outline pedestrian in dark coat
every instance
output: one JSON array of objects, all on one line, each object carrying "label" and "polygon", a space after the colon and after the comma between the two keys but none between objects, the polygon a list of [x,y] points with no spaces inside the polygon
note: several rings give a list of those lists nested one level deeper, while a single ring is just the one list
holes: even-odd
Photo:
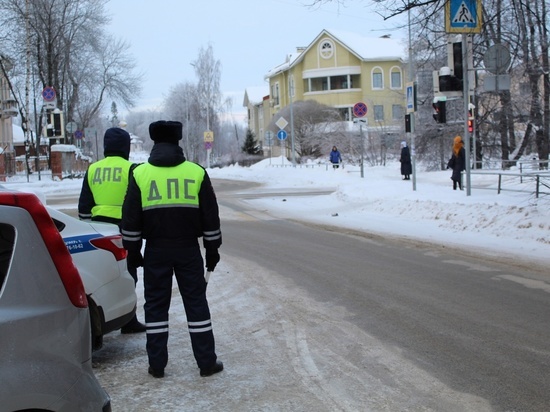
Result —
[{"label": "pedestrian in dark coat", "polygon": [[340,153],[335,145],[333,147],[330,153],[330,160],[333,165],[333,169],[339,168],[339,165],[341,162],[342,161]]},{"label": "pedestrian in dark coat", "polygon": [[412,168],[410,151],[407,145],[406,141],[401,141],[401,154],[400,158],[401,166],[401,175],[403,175],[403,180],[410,180],[410,174],[412,174]]},{"label": "pedestrian in dark coat", "polygon": [[143,264],[144,278],[145,313],[149,374],[156,378],[162,378],[168,361],[169,310],[172,296],[172,282],[175,275],[184,306],[193,353],[202,377],[223,371],[223,364],[217,358],[209,307],[206,296],[207,283],[204,274],[204,263],[199,243],[201,236],[205,252],[206,267],[209,272],[213,271],[220,259],[218,249],[222,243],[218,204],[210,179],[205,169],[197,164],[186,160],[178,141],[182,139],[182,123],[174,121],[157,121],[149,125],[150,138],[155,142],[147,162],[136,167],[130,177],[128,192],[123,204],[121,230],[125,247],[129,250],[135,250],[140,247],[142,239],[146,240]]},{"label": "pedestrian in dark coat", "polygon": [[456,190],[458,184],[459,189],[463,191],[462,182],[462,173],[466,168],[465,153],[464,144],[460,136],[455,136],[453,144],[452,155],[449,161],[447,166],[453,170],[451,178],[453,182],[453,190]]}]

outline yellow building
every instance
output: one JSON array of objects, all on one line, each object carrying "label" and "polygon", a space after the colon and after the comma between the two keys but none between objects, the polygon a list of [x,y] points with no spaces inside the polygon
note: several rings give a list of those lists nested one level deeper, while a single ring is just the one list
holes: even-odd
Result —
[{"label": "yellow building", "polygon": [[267,85],[266,86],[248,87],[245,91],[243,105],[247,110],[248,127],[254,134],[257,140],[261,142],[264,137],[271,118],[269,115],[269,89]]},{"label": "yellow building", "polygon": [[400,41],[385,36],[376,38],[368,38],[352,33],[323,30],[307,47],[298,48],[295,53],[288,55],[285,62],[269,71],[265,77],[269,84],[269,103],[255,108],[265,107],[263,119],[270,119],[293,101],[312,100],[339,109],[343,120],[351,122],[355,118],[353,108],[358,103],[364,103],[367,108],[366,118],[368,131],[376,133],[402,133],[404,129],[406,77],[405,66],[406,46]]}]

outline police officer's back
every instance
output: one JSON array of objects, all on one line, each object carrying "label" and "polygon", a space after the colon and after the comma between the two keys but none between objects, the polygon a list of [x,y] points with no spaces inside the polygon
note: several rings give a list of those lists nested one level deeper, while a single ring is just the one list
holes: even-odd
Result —
[{"label": "police officer's back", "polygon": [[[129,159],[131,140],[129,133],[122,128],[114,127],[106,130],[104,137],[104,154],[105,158],[91,164],[86,172],[80,194],[78,208],[79,219],[107,222],[119,225],[122,217],[122,206],[127,190],[130,171],[135,165]],[[139,251],[129,253],[127,260],[127,269],[137,284],[137,267],[141,266],[141,255]],[[145,326],[138,321],[135,315],[130,322],[121,329],[121,333],[137,333],[145,331]]]},{"label": "police officer's back", "polygon": [[140,247],[142,239],[146,240],[144,258],[145,317],[147,329],[147,348],[149,363],[149,374],[157,378],[163,377],[168,360],[168,314],[172,293],[172,279],[175,275],[184,304],[193,351],[201,376],[209,376],[223,370],[223,364],[217,359],[208,303],[206,297],[206,284],[199,238],[203,237],[203,245],[206,250],[206,268],[212,272],[219,260],[218,250],[222,242],[217,201],[210,179],[205,169],[197,164],[186,160],[179,143],[182,137],[182,126],[181,122],[159,121],[151,124],[149,128],[150,137],[155,142],[148,161],[134,169],[130,179],[127,197],[124,203],[121,229],[125,247],[129,250],[135,250]]}]

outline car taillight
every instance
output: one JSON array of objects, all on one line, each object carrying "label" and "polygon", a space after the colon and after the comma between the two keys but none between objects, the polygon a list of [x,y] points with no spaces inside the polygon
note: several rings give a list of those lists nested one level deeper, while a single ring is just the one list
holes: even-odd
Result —
[{"label": "car taillight", "polygon": [[123,248],[122,235],[114,235],[112,236],[108,236],[97,238],[90,240],[91,244],[98,248],[106,250],[114,254],[116,260],[119,261],[127,257],[127,251]]},{"label": "car taillight", "polygon": [[80,308],[86,308],[88,305],[84,287],[79,273],[73,262],[72,258],[60,234],[47,211],[36,195],[29,193],[19,193],[0,192],[0,203],[5,205],[21,207],[28,211],[35,223],[39,231],[59,274],[68,296],[73,305]]}]

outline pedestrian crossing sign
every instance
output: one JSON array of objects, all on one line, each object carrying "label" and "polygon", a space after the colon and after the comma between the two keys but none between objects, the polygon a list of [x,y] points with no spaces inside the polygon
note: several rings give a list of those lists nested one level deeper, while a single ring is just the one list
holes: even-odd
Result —
[{"label": "pedestrian crossing sign", "polygon": [[481,0],[447,0],[445,8],[446,33],[464,33],[468,34],[481,32],[482,16]]}]

